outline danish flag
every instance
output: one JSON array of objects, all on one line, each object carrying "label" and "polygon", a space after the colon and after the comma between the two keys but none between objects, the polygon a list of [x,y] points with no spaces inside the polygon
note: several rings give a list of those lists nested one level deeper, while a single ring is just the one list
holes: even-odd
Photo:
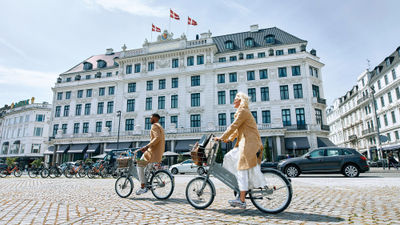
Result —
[{"label": "danish flag", "polygon": [[197,24],[197,22],[189,17],[188,18],[188,25],[191,25],[196,26]]},{"label": "danish flag", "polygon": [[161,29],[153,24],[152,25],[152,31],[159,32],[161,32]]},{"label": "danish flag", "polygon": [[175,20],[180,20],[180,18],[178,14],[174,12],[170,9],[170,18],[177,19]]}]

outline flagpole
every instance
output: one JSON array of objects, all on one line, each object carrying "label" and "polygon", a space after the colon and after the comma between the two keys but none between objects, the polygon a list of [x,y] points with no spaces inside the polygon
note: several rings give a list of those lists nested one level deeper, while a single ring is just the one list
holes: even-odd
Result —
[{"label": "flagpole", "polygon": [[170,10],[169,23],[168,31],[170,34],[171,31],[171,27],[170,29],[171,25],[171,8]]}]

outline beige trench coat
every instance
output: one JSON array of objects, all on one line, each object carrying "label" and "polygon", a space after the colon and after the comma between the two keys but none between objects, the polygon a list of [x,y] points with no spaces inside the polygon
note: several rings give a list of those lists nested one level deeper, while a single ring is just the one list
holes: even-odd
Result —
[{"label": "beige trench coat", "polygon": [[149,163],[157,162],[161,162],[162,161],[162,157],[165,150],[165,139],[164,130],[160,124],[158,123],[154,123],[151,128],[150,135],[151,139],[149,144],[146,146],[149,146],[148,150],[144,153],[144,159]]},{"label": "beige trench coat", "polygon": [[[252,168],[261,163],[263,146],[261,140],[260,135],[258,131],[256,123],[253,116],[248,108],[239,107],[235,114],[235,118],[234,122],[230,125],[221,137],[223,141],[227,140],[232,141],[237,137],[237,141],[236,145],[239,149],[239,155],[238,170],[246,170]],[[257,159],[257,152],[260,151],[259,157]]]}]

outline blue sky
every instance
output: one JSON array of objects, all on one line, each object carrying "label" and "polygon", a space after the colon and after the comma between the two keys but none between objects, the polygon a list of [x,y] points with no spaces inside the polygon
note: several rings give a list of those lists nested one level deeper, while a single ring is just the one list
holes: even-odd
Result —
[{"label": "blue sky", "polygon": [[[169,7],[180,15],[181,21],[171,22],[171,29],[176,38],[186,31],[186,19],[188,15],[200,24],[189,29],[189,39],[194,39],[195,34],[210,31],[215,35],[247,31],[250,24],[259,24],[259,28],[277,27],[308,41],[308,50],[314,47],[325,66],[322,71],[325,96],[330,104],[338,97],[345,94],[355,83],[357,76],[367,68],[367,58],[373,68],[400,45],[400,30],[398,24],[400,1],[394,0],[349,0],[345,1],[309,0],[262,1],[216,0],[190,1],[186,0],[170,1],[136,0],[22,0],[7,1],[3,0],[0,4],[0,106],[36,96],[37,102],[47,101],[51,103],[52,95],[51,88],[60,74],[92,55],[105,53],[105,49],[110,47],[119,52],[124,43],[129,49],[141,47],[145,38],[150,39],[150,31],[152,22],[163,29],[168,29]],[[157,34],[153,33],[153,41]]]}]

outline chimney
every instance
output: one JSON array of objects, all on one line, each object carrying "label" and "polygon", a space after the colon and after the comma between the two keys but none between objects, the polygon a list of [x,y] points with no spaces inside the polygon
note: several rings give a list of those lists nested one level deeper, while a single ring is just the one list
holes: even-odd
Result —
[{"label": "chimney", "polygon": [[111,48],[107,48],[106,51],[106,55],[112,55],[113,53],[113,49]]},{"label": "chimney", "polygon": [[250,32],[257,32],[259,29],[258,24],[254,24],[256,25],[251,25],[250,28]]},{"label": "chimney", "polygon": [[316,51],[317,50],[313,49],[310,51],[310,54],[314,55],[315,57],[316,55]]}]

